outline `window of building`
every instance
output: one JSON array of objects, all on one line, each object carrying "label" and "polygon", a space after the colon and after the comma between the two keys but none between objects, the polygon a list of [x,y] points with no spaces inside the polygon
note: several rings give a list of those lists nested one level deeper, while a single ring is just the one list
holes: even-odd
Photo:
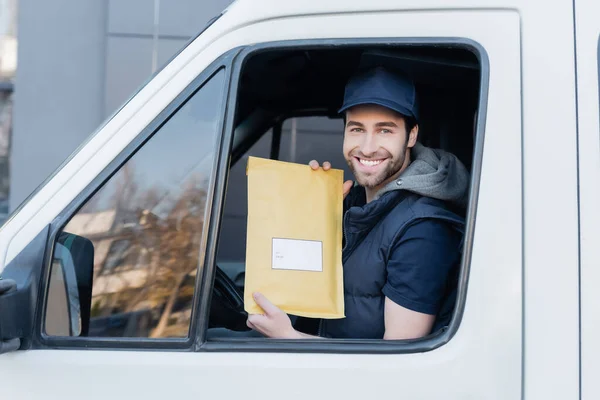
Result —
[{"label": "window of building", "polygon": [[9,213],[9,204],[8,204],[10,184],[10,171],[9,167],[10,157],[10,144],[12,132],[13,95],[12,84],[0,84],[0,220]]}]

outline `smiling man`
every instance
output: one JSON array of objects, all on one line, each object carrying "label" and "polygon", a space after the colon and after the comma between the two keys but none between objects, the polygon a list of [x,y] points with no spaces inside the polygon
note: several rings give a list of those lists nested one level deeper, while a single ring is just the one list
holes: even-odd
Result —
[{"label": "smiling man", "polygon": [[[422,337],[447,325],[451,319],[455,300],[465,220],[452,210],[465,208],[468,196],[468,172],[453,154],[425,147],[417,142],[419,131],[415,85],[403,74],[378,67],[358,73],[347,83],[342,109],[345,125],[343,152],[357,182],[347,181],[344,185],[344,247],[342,257],[344,269],[344,291],[346,319],[322,320],[319,336],[331,338],[412,339]],[[247,325],[266,336],[276,338],[292,338],[313,337],[298,332],[293,328],[287,315],[257,292],[254,297],[265,313],[249,316]],[[319,164],[313,160],[310,167],[318,170]],[[325,162],[322,167],[327,171],[332,166]]]},{"label": "smiling man", "polygon": [[405,117],[401,114],[386,107],[374,104],[366,104],[364,105],[355,105],[346,111],[345,135],[343,151],[347,161],[357,181],[366,190],[366,202],[370,202],[385,185],[394,180],[406,169],[410,162],[410,150],[415,146],[418,133],[418,128],[413,117]]}]

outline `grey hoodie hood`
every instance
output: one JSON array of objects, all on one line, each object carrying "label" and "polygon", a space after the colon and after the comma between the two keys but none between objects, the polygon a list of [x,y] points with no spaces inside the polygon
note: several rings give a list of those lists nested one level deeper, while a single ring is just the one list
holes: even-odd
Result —
[{"label": "grey hoodie hood", "polygon": [[389,183],[375,195],[374,200],[379,198],[385,193],[396,190],[404,190],[439,200],[446,201],[463,208],[467,206],[469,190],[468,190],[470,177],[466,168],[455,155],[440,149],[432,149],[417,142],[411,152],[412,161],[397,179]]}]

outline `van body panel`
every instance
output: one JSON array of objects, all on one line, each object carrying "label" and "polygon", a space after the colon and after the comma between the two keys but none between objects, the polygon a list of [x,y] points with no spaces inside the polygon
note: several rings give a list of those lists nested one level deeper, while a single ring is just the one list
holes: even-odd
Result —
[{"label": "van body panel", "polygon": [[476,140],[483,141],[483,158],[478,197],[470,199],[477,207],[466,303],[458,331],[446,345],[423,353],[378,355],[268,352],[263,354],[231,350],[214,350],[200,342],[193,352],[155,350],[50,349],[19,351],[0,356],[0,387],[5,398],[105,398],[109,397],[158,398],[177,396],[210,396],[305,399],[309,396],[356,399],[387,394],[413,399],[600,399],[600,382],[595,378],[600,367],[600,318],[598,314],[600,275],[598,267],[600,211],[599,69],[600,3],[594,0],[527,1],[523,0],[455,0],[451,4],[443,0],[397,0],[285,2],[273,0],[242,0],[234,2],[222,16],[134,95],[0,230],[0,271],[47,226],[156,118],[198,75],[228,51],[263,43],[326,39],[419,39],[467,39],[483,50],[486,102],[480,111],[486,123]]},{"label": "van body panel", "polygon": [[[193,57],[174,74],[175,64],[162,71],[162,77],[125,108],[130,114],[118,123],[108,124],[22,211],[0,234],[1,244],[12,238],[7,259],[14,257],[32,234],[56,217],[92,180],[196,76],[221,54],[236,47],[258,43],[304,39],[356,38],[359,25],[362,38],[418,38],[425,43],[427,38],[464,38],[472,41],[483,49],[488,71],[487,103],[480,112],[485,113],[485,129],[476,140],[483,140],[484,154],[477,203],[477,216],[467,299],[460,327],[450,342],[439,348],[423,353],[387,355],[294,354],[282,353],[257,354],[238,352],[105,351],[56,349],[23,351],[0,357],[4,393],[23,398],[23,387],[29,388],[25,398],[36,398],[47,394],[47,389],[64,376],[69,376],[69,385],[61,385],[61,398],[68,398],[84,393],[96,399],[114,395],[151,398],[179,395],[279,398],[283,392],[290,398],[305,398],[306,390],[296,390],[305,382],[311,382],[309,390],[319,397],[363,398],[374,393],[397,393],[408,398],[456,398],[519,399],[522,391],[522,253],[521,84],[520,19],[518,13],[508,10],[480,11],[414,10],[305,16],[271,19],[230,30]],[[498,193],[502,193],[502,215],[498,211]],[[228,12],[235,16],[237,2]],[[226,22],[227,12],[215,29]],[[506,163],[507,153],[515,162]],[[26,385],[33,378],[37,385]]]},{"label": "van body panel", "polygon": [[524,399],[553,398],[579,398],[578,312],[579,308],[578,279],[578,215],[576,108],[575,91],[573,5],[570,1],[552,2],[550,7],[524,7],[522,15],[523,24],[522,41],[523,163],[524,273]]},{"label": "van body panel", "polygon": [[600,382],[597,378],[600,367],[600,315],[599,311],[600,297],[598,289],[600,282],[600,270],[597,265],[600,258],[599,234],[600,218],[600,162],[599,85],[600,25],[597,17],[600,12],[600,3],[592,0],[576,0],[575,7],[577,58],[577,88],[579,155],[580,235],[581,258],[580,264],[581,304],[581,399],[588,400],[600,398]]}]

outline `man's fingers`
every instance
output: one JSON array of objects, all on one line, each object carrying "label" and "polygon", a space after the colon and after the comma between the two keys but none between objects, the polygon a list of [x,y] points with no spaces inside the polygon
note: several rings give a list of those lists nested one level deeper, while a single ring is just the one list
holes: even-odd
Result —
[{"label": "man's fingers", "polygon": [[[317,160],[312,160],[309,162],[309,166],[314,170],[318,170],[320,166]],[[327,170],[331,169],[331,163],[327,161],[326,160],[323,164],[323,170],[327,171]]]},{"label": "man's fingers", "polygon": [[250,314],[248,317],[246,325],[253,330],[264,335],[266,335],[266,333],[263,327],[264,322],[263,319],[268,318],[263,315],[257,314]]},{"label": "man's fingers", "polygon": [[247,320],[247,324],[248,326],[253,325],[251,326],[254,330],[255,329],[259,327],[263,324],[264,324],[264,321],[267,317],[265,315],[259,314],[249,314]]},{"label": "man's fingers", "polygon": [[348,180],[344,182],[343,187],[343,197],[345,198],[348,194],[353,186],[353,182],[352,180]]},{"label": "man's fingers", "polygon": [[260,315],[249,314],[247,321],[247,323],[246,323],[248,327],[256,331],[260,331],[259,330],[256,324],[256,320],[260,319],[257,317],[263,317]]},{"label": "man's fingers", "polygon": [[256,303],[264,310],[267,315],[270,315],[278,312],[280,309],[271,303],[265,296],[260,293],[257,292],[253,294],[253,297]]}]

